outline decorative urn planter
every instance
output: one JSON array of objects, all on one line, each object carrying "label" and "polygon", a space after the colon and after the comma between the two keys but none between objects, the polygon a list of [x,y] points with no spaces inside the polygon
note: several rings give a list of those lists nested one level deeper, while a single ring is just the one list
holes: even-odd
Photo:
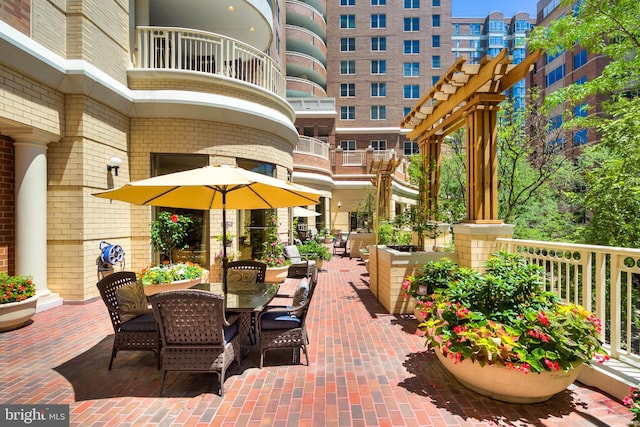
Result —
[{"label": "decorative urn planter", "polygon": [[442,366],[446,369],[464,386],[482,395],[498,400],[511,403],[534,403],[543,402],[565,389],[576,380],[582,365],[568,371],[543,371],[539,374],[532,372],[526,374],[509,368],[501,364],[487,365],[483,366],[468,359],[463,360],[458,363],[443,355],[441,351],[436,348],[435,352]]},{"label": "decorative urn planter", "polygon": [[274,267],[267,267],[266,271],[265,280],[266,283],[280,283],[284,282],[287,277],[288,273],[289,265]]},{"label": "decorative urn planter", "polygon": [[39,296],[37,294],[22,301],[3,304],[0,304],[0,332],[3,332],[19,328],[29,321],[36,311],[37,301]]}]

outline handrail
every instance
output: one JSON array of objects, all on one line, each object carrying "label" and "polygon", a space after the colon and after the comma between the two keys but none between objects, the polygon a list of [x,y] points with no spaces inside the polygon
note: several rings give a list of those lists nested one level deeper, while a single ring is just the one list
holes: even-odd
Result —
[{"label": "handrail", "polygon": [[299,140],[294,152],[300,153],[309,154],[321,157],[325,159],[329,159],[329,145],[326,143],[316,138],[300,135]]},{"label": "handrail", "polygon": [[172,27],[140,26],[136,28],[136,45],[135,68],[145,68],[190,71],[213,74],[257,85],[282,97],[286,97],[286,80],[281,68],[273,59],[259,50],[237,40],[218,34],[198,30]]},{"label": "handrail", "polygon": [[498,247],[521,255],[528,261],[544,267],[546,274],[546,289],[557,293],[563,300],[581,305],[595,313],[602,323],[602,330],[600,338],[606,345],[611,357],[640,367],[640,320],[640,311],[636,305],[640,297],[640,250],[636,249],[552,242],[497,238]]}]

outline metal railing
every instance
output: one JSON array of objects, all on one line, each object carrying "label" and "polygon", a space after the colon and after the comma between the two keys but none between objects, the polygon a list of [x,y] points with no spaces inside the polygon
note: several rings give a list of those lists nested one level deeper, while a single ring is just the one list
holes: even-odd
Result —
[{"label": "metal railing", "polygon": [[326,143],[316,138],[300,135],[299,138],[298,143],[294,151],[298,153],[309,154],[321,157],[325,159],[329,159],[329,145]]},{"label": "metal railing", "polygon": [[635,249],[563,243],[497,238],[499,247],[524,256],[528,261],[544,267],[546,274],[546,289],[558,294],[563,300],[581,305],[595,313],[602,322],[601,340],[606,344],[612,358],[640,366],[640,250]]},{"label": "metal railing", "polygon": [[286,80],[281,68],[272,58],[249,45],[222,35],[191,29],[168,27],[141,27],[136,27],[136,51],[135,68],[183,70],[214,74],[251,83],[283,97],[286,93]]}]

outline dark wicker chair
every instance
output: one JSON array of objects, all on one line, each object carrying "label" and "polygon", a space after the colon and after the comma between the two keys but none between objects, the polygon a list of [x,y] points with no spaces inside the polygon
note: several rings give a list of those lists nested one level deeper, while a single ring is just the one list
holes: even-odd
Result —
[{"label": "dark wicker chair", "polygon": [[[245,287],[255,286],[256,283],[265,283],[267,264],[258,261],[244,260],[229,262],[227,265],[225,286],[227,290],[240,290]],[[252,344],[256,342],[256,335],[255,316],[252,312],[249,336]]]},{"label": "dark wicker chair", "polygon": [[342,250],[342,255],[346,255],[347,253],[347,248],[349,236],[350,233],[346,232],[348,233],[341,233],[337,238],[333,245],[333,254],[336,255],[338,254],[338,250]]},{"label": "dark wicker chair", "polygon": [[290,262],[288,273],[288,278],[301,278],[305,277],[314,282],[317,282],[317,270],[316,261],[300,253],[298,247],[295,245],[286,245],[283,250],[285,256]]},{"label": "dark wicker chair", "polygon": [[267,351],[288,348],[293,350],[292,362],[299,363],[300,348],[304,352],[307,366],[309,366],[309,360],[306,346],[309,342],[306,326],[306,318],[315,288],[315,282],[303,278],[298,284],[291,306],[268,306],[258,315],[257,322],[261,355],[259,368],[263,368],[264,356]]},{"label": "dark wicker chair", "polygon": [[134,310],[126,309],[120,304],[118,296],[126,286],[136,286],[136,272],[124,271],[119,271],[104,277],[97,283],[97,287],[108,310],[115,334],[109,366],[110,371],[114,360],[118,351],[125,350],[132,351],[149,350],[153,351],[158,359],[158,367],[160,367],[160,350],[161,342],[155,319],[144,297],[144,307]]},{"label": "dark wicker chair", "polygon": [[224,296],[201,290],[188,289],[162,292],[149,297],[156,320],[159,326],[162,343],[162,366],[163,374],[160,393],[162,397],[168,371],[181,371],[205,373],[216,373],[219,379],[220,395],[224,396],[224,382],[226,370],[234,359],[240,364],[239,322],[228,323],[225,317],[224,306]]}]

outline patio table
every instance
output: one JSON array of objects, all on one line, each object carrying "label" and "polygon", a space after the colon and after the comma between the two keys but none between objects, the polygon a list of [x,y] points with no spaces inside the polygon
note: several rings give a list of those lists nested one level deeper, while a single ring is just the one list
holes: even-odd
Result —
[{"label": "patio table", "polygon": [[236,313],[240,314],[240,325],[239,333],[243,336],[247,336],[251,333],[255,334],[254,325],[252,325],[252,320],[256,314],[262,311],[276,296],[279,288],[279,284],[265,283],[259,283],[235,289],[229,289],[224,293],[222,283],[199,283],[190,288],[193,289],[199,289],[208,291],[225,296],[225,311],[229,313]]}]

